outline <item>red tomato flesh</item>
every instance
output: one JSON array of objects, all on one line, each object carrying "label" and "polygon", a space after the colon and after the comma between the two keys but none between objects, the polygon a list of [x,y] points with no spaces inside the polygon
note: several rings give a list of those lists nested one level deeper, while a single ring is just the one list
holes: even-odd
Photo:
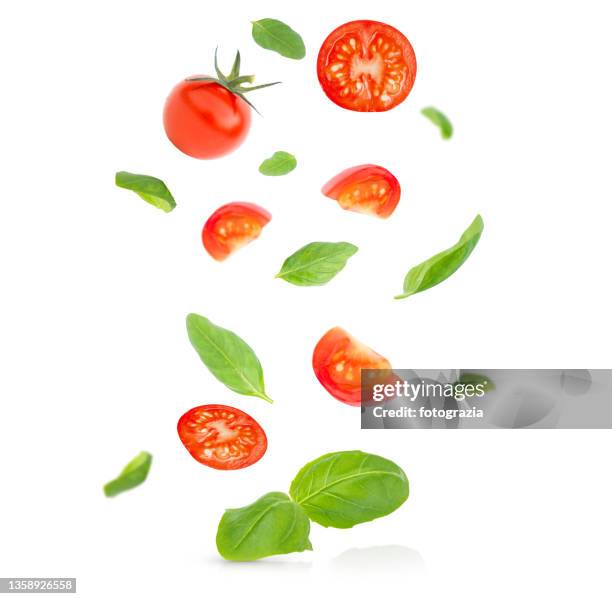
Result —
[{"label": "red tomato flesh", "polygon": [[330,100],[342,107],[351,110],[365,112],[376,112],[389,110],[405,100],[412,88],[416,75],[416,59],[414,51],[408,39],[399,31],[393,27],[384,23],[367,20],[359,20],[346,23],[333,31],[324,41],[319,52],[317,64],[317,73],[321,87]]},{"label": "red tomato flesh", "polygon": [[207,220],[202,231],[202,241],[205,248],[212,257],[219,261],[225,260],[230,254],[257,238],[266,224],[271,220],[271,214],[264,209],[254,204],[249,203],[233,202],[225,205],[216,210]]},{"label": "red tomato flesh", "polygon": [[388,218],[394,211],[400,199],[401,191],[400,184],[393,174],[381,166],[367,164],[346,169],[327,182],[322,189],[322,193],[328,197],[337,201],[343,209],[366,214],[383,218]]},{"label": "red tomato flesh", "polygon": [[218,158],[236,149],[246,139],[251,123],[251,109],[245,101],[218,83],[184,80],[174,87],[166,101],[163,117],[164,126],[167,136],[176,147],[187,155],[200,159]]},{"label": "red tomato flesh", "polygon": [[253,464],[263,457],[267,448],[267,438],[261,426],[249,415],[235,408],[228,406],[211,404],[199,406],[191,409],[180,418],[177,427],[180,440],[195,460],[209,467],[221,470],[232,470],[244,468]]},{"label": "red tomato flesh", "polygon": [[326,390],[335,398],[350,405],[361,405],[361,369],[381,369],[390,370],[391,366],[388,360],[360,342],[340,327],[335,327],[328,331],[320,340],[314,349],[312,363],[316,377]]}]

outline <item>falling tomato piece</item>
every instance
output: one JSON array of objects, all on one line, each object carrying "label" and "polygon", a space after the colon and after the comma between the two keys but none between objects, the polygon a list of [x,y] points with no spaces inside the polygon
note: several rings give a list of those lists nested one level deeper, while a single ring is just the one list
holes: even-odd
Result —
[{"label": "falling tomato piece", "polygon": [[390,110],[405,100],[412,88],[415,80],[417,67],[415,53],[408,39],[397,29],[384,23],[368,20],[358,20],[343,24],[328,35],[320,48],[317,64],[317,74],[322,89],[332,102],[346,109],[364,112],[377,112]]},{"label": "falling tomato piece", "polygon": [[255,204],[235,202],[224,205],[216,210],[207,220],[202,231],[202,241],[206,250],[215,260],[222,261],[235,251],[259,237],[263,228],[271,219],[270,213]]},{"label": "falling tomato piece", "polygon": [[194,459],[203,464],[212,468],[222,470],[232,470],[244,468],[253,464],[263,457],[267,449],[267,438],[261,426],[249,415],[235,408],[228,406],[211,404],[194,407],[180,417],[178,424],[178,433],[181,441]]},{"label": "falling tomato piece", "polygon": [[346,169],[334,177],[323,186],[322,193],[328,197],[337,201],[340,206],[346,210],[367,214],[381,218],[388,218],[394,211],[400,199],[401,191],[399,181],[391,172],[380,166],[367,164]]},{"label": "falling tomato piece", "polygon": [[382,369],[386,371],[392,370],[389,361],[356,339],[340,327],[333,327],[319,341],[314,349],[312,362],[315,375],[324,388],[335,398],[342,402],[356,406],[361,404],[361,369]]}]

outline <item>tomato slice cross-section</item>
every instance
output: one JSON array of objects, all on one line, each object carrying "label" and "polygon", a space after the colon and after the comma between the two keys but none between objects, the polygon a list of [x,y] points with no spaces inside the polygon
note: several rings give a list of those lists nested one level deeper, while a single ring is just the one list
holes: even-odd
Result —
[{"label": "tomato slice cross-section", "polygon": [[202,230],[202,242],[208,253],[216,260],[220,261],[225,260],[233,252],[259,237],[263,228],[271,219],[271,214],[261,207],[251,203],[235,202],[221,206],[209,217]]},{"label": "tomato slice cross-section", "polygon": [[394,211],[400,199],[401,193],[401,188],[398,180],[392,173],[383,167],[376,165],[366,164],[349,168],[341,172],[325,184],[322,189],[322,193],[328,197],[337,201],[340,206],[346,210],[367,214],[381,218],[388,218]]},{"label": "tomato slice cross-section", "polygon": [[319,341],[314,349],[312,362],[315,375],[324,388],[335,398],[342,402],[356,406],[361,404],[361,369],[378,369],[391,370],[390,362],[385,358],[356,339],[340,327],[333,327]]},{"label": "tomato slice cross-section", "polygon": [[251,416],[233,407],[215,404],[193,407],[179,419],[177,428],[180,440],[195,460],[214,469],[225,470],[232,470],[244,468],[253,464],[263,457],[267,448],[267,438],[262,428]]},{"label": "tomato slice cross-section", "polygon": [[405,100],[412,88],[416,75],[416,59],[414,51],[408,39],[399,31],[393,27],[384,23],[368,20],[357,20],[342,25],[330,33],[320,48],[317,64],[317,73],[321,87],[330,100],[346,109],[364,112],[377,112],[389,110]]}]

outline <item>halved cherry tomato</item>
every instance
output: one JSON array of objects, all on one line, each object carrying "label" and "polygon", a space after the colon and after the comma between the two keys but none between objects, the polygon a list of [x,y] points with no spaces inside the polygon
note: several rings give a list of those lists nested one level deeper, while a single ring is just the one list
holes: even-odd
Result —
[{"label": "halved cherry tomato", "polygon": [[312,363],[316,377],[326,390],[335,398],[350,405],[361,405],[361,369],[381,369],[390,370],[391,366],[388,360],[360,342],[340,327],[335,327],[328,331],[320,340],[314,349]]},{"label": "halved cherry tomato", "polygon": [[267,448],[267,438],[261,426],[248,414],[230,406],[212,404],[195,407],[184,414],[178,421],[178,433],[181,441],[195,460],[209,467],[221,470],[231,470],[244,468],[253,464],[263,457]]},{"label": "halved cherry tomato", "polygon": [[262,229],[271,219],[271,215],[264,209],[254,204],[249,203],[233,202],[225,205],[216,210],[207,220],[202,231],[202,241],[205,248],[212,257],[219,261],[225,260],[231,253],[259,237]]},{"label": "halved cherry tomato", "polygon": [[395,209],[399,201],[401,193],[400,184],[393,174],[381,166],[367,164],[346,169],[327,182],[322,189],[322,193],[328,197],[337,201],[343,209],[375,216],[382,218],[388,218]]},{"label": "halved cherry tomato", "polygon": [[416,59],[414,51],[408,39],[399,31],[393,27],[384,23],[368,20],[358,20],[343,24],[328,35],[320,48],[317,64],[317,73],[321,87],[330,100],[344,108],[356,111],[376,112],[389,110],[404,101],[412,88],[416,75]]}]

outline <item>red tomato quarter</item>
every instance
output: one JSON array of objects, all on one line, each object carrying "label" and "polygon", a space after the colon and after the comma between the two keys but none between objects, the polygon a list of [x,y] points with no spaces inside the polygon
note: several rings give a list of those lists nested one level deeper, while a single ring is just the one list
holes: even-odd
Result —
[{"label": "red tomato quarter", "polygon": [[245,139],[249,131],[251,120],[251,110],[247,103],[241,98],[216,82],[184,80],[174,87],[166,101],[163,118],[164,126],[167,136],[176,147],[187,155],[200,159],[208,159],[220,157],[236,149]]},{"label": "red tomato quarter", "polygon": [[253,464],[263,457],[267,448],[267,438],[261,426],[249,415],[235,408],[222,405],[203,405],[191,409],[180,418],[178,424],[178,433],[181,441],[195,460],[209,467],[221,470],[232,470],[244,468]]},{"label": "red tomato quarter", "polygon": [[343,108],[364,112],[376,112],[389,110],[405,100],[412,88],[416,74],[416,58],[410,42],[400,31],[389,25],[379,22],[367,20],[359,20],[346,23],[333,31],[323,43],[319,52],[317,64],[317,73],[321,87],[330,100]]},{"label": "red tomato quarter", "polygon": [[393,174],[381,166],[367,164],[346,169],[327,182],[322,189],[322,193],[328,197],[337,201],[343,209],[371,215],[387,219],[395,209],[399,201],[401,193],[400,184]]},{"label": "red tomato quarter", "polygon": [[264,209],[254,204],[237,202],[224,205],[215,211],[207,220],[202,231],[202,241],[205,248],[212,257],[219,261],[225,260],[231,253],[259,237],[263,228],[271,219],[271,215]]},{"label": "red tomato quarter", "polygon": [[392,369],[389,361],[357,340],[341,328],[335,327],[328,331],[317,344],[313,353],[313,367],[316,377],[326,390],[335,398],[350,405],[361,405],[361,369]]}]

